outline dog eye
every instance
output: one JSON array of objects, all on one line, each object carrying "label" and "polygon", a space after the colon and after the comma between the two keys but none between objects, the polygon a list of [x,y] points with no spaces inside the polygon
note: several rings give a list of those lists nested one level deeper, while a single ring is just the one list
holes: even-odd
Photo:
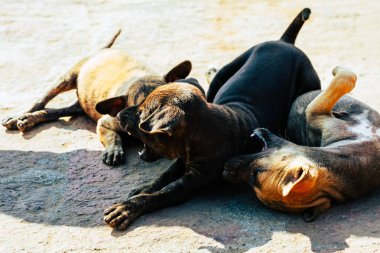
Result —
[{"label": "dog eye", "polygon": [[255,178],[256,181],[258,174],[261,172],[257,169],[252,172],[252,177]]},{"label": "dog eye", "polygon": [[263,172],[265,170],[262,168],[256,168],[252,173],[250,178],[251,182],[249,182],[253,185],[254,185],[259,188],[261,187],[261,185],[258,179],[259,174]]}]

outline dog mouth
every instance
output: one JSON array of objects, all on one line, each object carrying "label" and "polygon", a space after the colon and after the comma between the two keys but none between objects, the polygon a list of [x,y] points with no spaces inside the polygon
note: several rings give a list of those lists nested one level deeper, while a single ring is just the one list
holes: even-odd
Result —
[{"label": "dog mouth", "polygon": [[147,162],[152,162],[157,161],[157,160],[162,158],[162,156],[158,154],[146,145],[144,143],[144,147],[142,151],[138,152],[140,159],[141,159]]},{"label": "dog mouth", "polygon": [[251,155],[243,155],[230,159],[224,166],[224,171],[223,169],[222,175],[223,179],[229,182],[234,183],[238,183],[242,181],[242,177],[245,173],[244,172],[249,169],[248,162],[250,159]]},{"label": "dog mouth", "polygon": [[237,171],[232,169],[225,169],[222,174],[223,179],[229,182],[234,183],[238,180],[236,180],[237,175]]},{"label": "dog mouth", "polygon": [[130,136],[134,136],[132,128],[127,122],[121,121],[119,119],[119,125],[122,130]]}]

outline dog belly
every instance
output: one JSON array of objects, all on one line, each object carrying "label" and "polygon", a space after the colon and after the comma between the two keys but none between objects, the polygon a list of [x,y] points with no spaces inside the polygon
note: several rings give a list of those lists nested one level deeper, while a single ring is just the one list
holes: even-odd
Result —
[{"label": "dog belly", "polygon": [[81,69],[78,76],[77,94],[79,102],[86,114],[96,121],[102,116],[102,115],[95,111],[95,105],[102,100],[112,97],[127,94],[130,82],[128,80],[140,77],[146,75],[148,72],[143,65],[135,61],[128,55],[124,52],[112,49],[106,49],[90,59]]}]

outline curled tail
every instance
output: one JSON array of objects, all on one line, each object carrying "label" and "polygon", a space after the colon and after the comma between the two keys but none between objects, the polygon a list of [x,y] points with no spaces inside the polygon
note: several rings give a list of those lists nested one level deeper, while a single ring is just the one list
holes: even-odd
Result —
[{"label": "curled tail", "polygon": [[109,42],[104,48],[103,46],[103,49],[110,48],[114,43],[117,38],[120,34],[121,33],[121,29],[120,28],[117,32],[112,38]]},{"label": "curled tail", "polygon": [[288,43],[294,44],[297,36],[305,21],[308,20],[309,17],[311,13],[311,11],[309,8],[305,8],[298,14],[286,30],[280,39],[281,40]]}]

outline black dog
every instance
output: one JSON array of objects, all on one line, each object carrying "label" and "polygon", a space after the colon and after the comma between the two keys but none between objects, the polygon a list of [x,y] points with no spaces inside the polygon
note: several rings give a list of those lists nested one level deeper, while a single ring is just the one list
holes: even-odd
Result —
[{"label": "black dog", "polygon": [[284,131],[290,107],[295,98],[302,94],[312,90],[320,89],[320,81],[307,56],[293,45],[300,29],[310,13],[310,9],[305,9],[296,17],[279,41],[267,42],[254,46],[218,72],[211,84],[208,94],[208,103],[200,90],[196,86],[177,83],[160,86],[151,93],[141,105],[125,109],[118,114],[121,128],[142,140],[148,149],[170,159],[178,158],[174,164],[159,178],[152,183],[133,191],[127,201],[114,205],[106,210],[104,220],[112,227],[124,229],[135,219],[142,214],[182,202],[189,198],[194,192],[220,178],[225,162],[237,155],[242,154],[244,142],[249,136],[252,130],[258,127],[266,127],[281,135]]}]

